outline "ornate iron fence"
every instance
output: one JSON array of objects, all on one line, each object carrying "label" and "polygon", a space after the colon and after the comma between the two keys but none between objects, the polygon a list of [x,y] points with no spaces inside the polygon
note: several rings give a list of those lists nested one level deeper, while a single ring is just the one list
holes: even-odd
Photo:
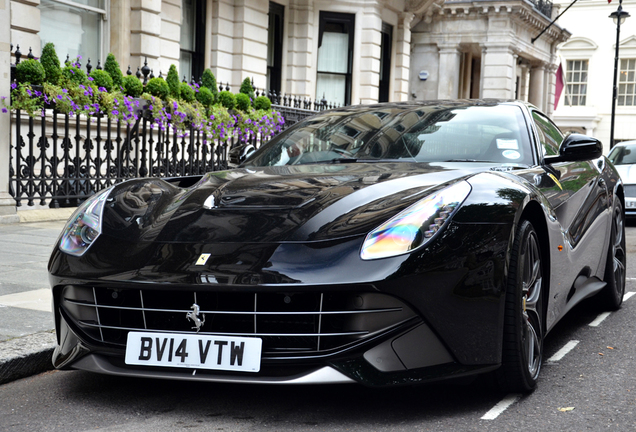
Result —
[{"label": "ornate iron fence", "polygon": [[187,136],[150,127],[155,121],[144,115],[134,124],[101,117],[70,116],[52,111],[49,118],[36,119],[16,110],[13,118],[15,129],[15,145],[11,144],[10,161],[10,191],[19,207],[25,202],[29,205],[49,203],[51,207],[75,206],[87,196],[116,183],[132,178],[152,176],[159,177],[171,177],[197,175],[228,168],[227,151],[236,141],[233,137],[225,143],[215,142],[200,132],[191,128]]},{"label": "ornate iron fence", "polygon": [[[12,113],[12,139],[10,145],[9,177],[10,191],[18,206],[39,204],[54,207],[76,206],[88,196],[102,189],[128,179],[140,177],[173,177],[199,175],[212,171],[227,169],[230,164],[228,154],[231,149],[245,142],[232,135],[226,142],[219,142],[190,126],[186,134],[168,131],[173,130],[168,122],[163,128],[151,127],[157,123],[145,112],[139,112],[138,120],[132,124],[100,115],[88,117],[77,115],[73,117],[48,108],[43,117],[31,117],[19,110]],[[285,120],[282,130],[319,111],[337,107],[323,99],[313,101],[292,96],[269,93],[262,89],[255,89],[255,96],[268,96],[272,103],[272,109],[279,111]],[[146,63],[134,74],[145,83],[155,75]],[[271,138],[256,135],[250,138],[250,143],[257,147]],[[14,54],[17,63],[11,65],[12,79],[22,56],[18,45]],[[230,84],[219,83],[219,90],[230,90]],[[85,66],[88,75],[93,67],[89,59]],[[30,48],[28,58],[35,59]],[[95,69],[102,69],[99,61]],[[133,74],[129,66],[126,74]]]}]

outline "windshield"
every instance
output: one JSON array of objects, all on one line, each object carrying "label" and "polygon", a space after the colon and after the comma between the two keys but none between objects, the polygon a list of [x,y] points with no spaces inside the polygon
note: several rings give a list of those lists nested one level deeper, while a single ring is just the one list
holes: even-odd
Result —
[{"label": "windshield", "polygon": [[489,162],[531,165],[532,161],[527,129],[521,109],[514,105],[432,106],[390,106],[372,106],[367,109],[348,108],[317,115],[302,122],[277,137],[264,146],[245,162],[243,166],[271,166],[330,163],[389,161],[432,162],[462,161]]},{"label": "windshield", "polygon": [[636,164],[636,145],[629,145],[627,146],[618,146],[613,149],[608,156],[608,159],[615,165],[621,165]]}]

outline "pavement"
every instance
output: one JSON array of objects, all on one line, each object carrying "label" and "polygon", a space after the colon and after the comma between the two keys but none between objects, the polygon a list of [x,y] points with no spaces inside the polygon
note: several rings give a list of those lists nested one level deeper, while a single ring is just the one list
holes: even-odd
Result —
[{"label": "pavement", "polygon": [[54,322],[51,310],[51,297],[47,271],[47,264],[53,246],[74,208],[54,209],[20,210],[16,216],[0,218],[0,384],[52,369],[51,357],[55,344]]}]

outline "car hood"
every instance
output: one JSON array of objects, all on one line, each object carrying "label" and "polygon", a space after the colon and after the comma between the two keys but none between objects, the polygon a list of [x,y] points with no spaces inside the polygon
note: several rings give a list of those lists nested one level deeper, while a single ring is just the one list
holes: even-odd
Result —
[{"label": "car hood", "polygon": [[365,234],[394,215],[438,188],[488,169],[494,165],[481,163],[356,163],[350,164],[287,166],[232,170],[208,173],[190,188],[181,188],[160,179],[136,179],[116,186],[111,192],[103,210],[103,234],[133,241],[147,241],[189,243],[302,242],[328,240]]},{"label": "car hood", "polygon": [[627,164],[623,165],[614,165],[621,178],[625,184],[636,184],[636,165],[632,164]]}]

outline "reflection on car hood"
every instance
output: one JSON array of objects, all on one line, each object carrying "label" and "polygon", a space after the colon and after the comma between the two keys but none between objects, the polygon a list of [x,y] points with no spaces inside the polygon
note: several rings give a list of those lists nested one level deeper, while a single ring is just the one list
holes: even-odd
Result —
[{"label": "reflection on car hood", "polygon": [[628,164],[624,165],[615,165],[615,167],[622,179],[625,184],[636,184],[636,165],[632,164]]},{"label": "reflection on car hood", "polygon": [[307,165],[241,169],[208,173],[195,185],[184,190],[160,179],[138,179],[118,185],[111,193],[104,211],[103,234],[132,240],[187,243],[317,241],[365,234],[400,211],[422,198],[437,187],[491,168],[493,164],[477,163],[375,163],[367,164]]}]

